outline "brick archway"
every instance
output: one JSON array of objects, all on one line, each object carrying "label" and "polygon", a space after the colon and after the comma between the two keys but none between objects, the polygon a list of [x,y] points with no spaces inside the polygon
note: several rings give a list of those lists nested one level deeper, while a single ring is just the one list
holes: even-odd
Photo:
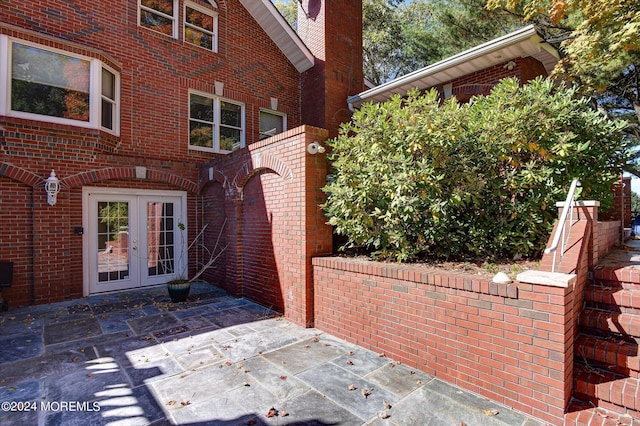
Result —
[{"label": "brick archway", "polygon": [[46,179],[41,177],[36,174],[25,169],[8,163],[0,163],[0,177],[5,176],[9,178],[33,187],[44,183]]},{"label": "brick archway", "polygon": [[194,193],[198,193],[198,185],[194,182],[171,173],[153,169],[148,169],[144,167],[113,167],[83,172],[61,179],[61,183],[70,188],[79,187],[85,185],[113,179],[137,179],[154,181],[169,184],[178,187],[183,190]]},{"label": "brick archway", "polygon": [[292,170],[278,157],[267,154],[253,154],[250,160],[247,160],[239,169],[230,185],[232,189],[236,189],[241,194],[243,189],[251,178],[261,172],[266,171],[270,171],[278,175],[284,180],[293,181],[294,175]]}]

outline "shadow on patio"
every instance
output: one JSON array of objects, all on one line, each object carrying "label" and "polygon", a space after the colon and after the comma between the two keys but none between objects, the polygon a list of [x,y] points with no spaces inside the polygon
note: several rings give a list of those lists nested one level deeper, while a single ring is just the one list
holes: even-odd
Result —
[{"label": "shadow on patio", "polygon": [[[0,424],[93,425],[179,424],[188,425],[255,425],[270,424],[309,425],[361,424],[388,418],[388,424],[440,424],[534,425],[538,423],[506,408],[462,391],[421,372],[412,370],[383,356],[322,333],[290,324],[275,312],[246,300],[229,297],[224,291],[204,283],[197,283],[187,304],[169,304],[164,286],[102,295],[56,304],[15,309],[0,316],[0,399],[4,404],[0,416]],[[268,413],[272,407],[278,412],[271,418]]]}]

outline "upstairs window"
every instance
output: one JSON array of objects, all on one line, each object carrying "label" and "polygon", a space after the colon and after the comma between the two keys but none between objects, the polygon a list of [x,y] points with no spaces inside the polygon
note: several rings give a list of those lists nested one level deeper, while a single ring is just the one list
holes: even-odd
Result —
[{"label": "upstairs window", "polygon": [[172,37],[177,39],[178,19],[177,20],[178,9],[177,0],[139,0],[139,25]]},{"label": "upstairs window", "polygon": [[217,28],[218,24],[217,13],[204,7],[191,2],[185,2],[184,13],[184,40],[188,43],[198,46],[211,51],[217,52]]},{"label": "upstairs window", "polygon": [[224,99],[201,92],[191,92],[189,106],[189,149],[224,153],[228,153],[245,146],[245,108],[243,104]]},{"label": "upstairs window", "polygon": [[262,110],[259,112],[260,130],[260,140],[265,139],[279,133],[286,131],[286,114],[280,113],[273,111]]},{"label": "upstairs window", "polygon": [[0,97],[0,115],[5,115],[34,120],[99,129],[115,134],[119,134],[119,74],[98,60],[0,35],[0,76],[7,76],[0,81],[0,93],[7,94]]}]

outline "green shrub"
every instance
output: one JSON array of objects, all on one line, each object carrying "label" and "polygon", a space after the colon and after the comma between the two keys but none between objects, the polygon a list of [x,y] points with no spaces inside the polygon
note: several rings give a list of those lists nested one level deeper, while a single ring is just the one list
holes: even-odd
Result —
[{"label": "green shrub", "polygon": [[626,123],[610,121],[589,108],[587,99],[575,99],[573,90],[554,86],[549,80],[537,79],[521,87],[515,79],[505,79],[487,96],[474,98],[467,104],[461,105],[453,98],[442,103],[435,89],[425,93],[412,92],[405,98],[395,96],[383,103],[363,105],[353,116],[352,121],[343,125],[337,138],[329,142],[334,171],[325,190],[329,197],[323,207],[335,232],[348,237],[347,247],[363,247],[384,258],[403,261],[425,256],[435,258],[494,258],[515,256],[534,257],[540,254],[545,245],[557,213],[554,202],[565,199],[571,179],[578,177],[582,182],[582,198],[599,199],[605,208],[611,197],[611,186],[620,174],[627,157],[627,148],[620,132]]}]

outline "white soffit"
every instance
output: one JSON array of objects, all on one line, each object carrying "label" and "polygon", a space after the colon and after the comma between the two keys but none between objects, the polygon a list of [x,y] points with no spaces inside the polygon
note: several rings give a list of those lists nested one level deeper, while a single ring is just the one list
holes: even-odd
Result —
[{"label": "white soffit", "polygon": [[348,98],[349,104],[353,107],[358,107],[365,102],[381,102],[386,100],[394,94],[406,95],[409,90],[416,88],[423,90],[507,61],[520,57],[533,57],[543,64],[549,74],[559,59],[557,51],[549,45],[543,42],[533,26],[530,25],[519,30],[495,39],[393,80]]},{"label": "white soffit", "polygon": [[311,52],[274,6],[270,0],[239,0],[240,2],[270,37],[300,73],[310,69],[314,64],[314,57]]}]

